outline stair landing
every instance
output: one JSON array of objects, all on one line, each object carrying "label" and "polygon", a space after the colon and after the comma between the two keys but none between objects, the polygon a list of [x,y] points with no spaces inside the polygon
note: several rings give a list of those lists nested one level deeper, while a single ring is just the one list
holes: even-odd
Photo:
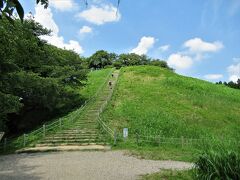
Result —
[{"label": "stair landing", "polygon": [[16,153],[26,153],[43,152],[60,151],[80,151],[78,150],[85,151],[83,150],[89,151],[93,150],[94,151],[98,150],[102,151],[106,151],[111,149],[111,147],[109,146],[93,144],[91,145],[80,145],[82,146],[77,145],[73,146],[74,145],[68,146],[70,145],[62,146],[48,146],[38,147],[26,148],[19,150],[16,151]]}]

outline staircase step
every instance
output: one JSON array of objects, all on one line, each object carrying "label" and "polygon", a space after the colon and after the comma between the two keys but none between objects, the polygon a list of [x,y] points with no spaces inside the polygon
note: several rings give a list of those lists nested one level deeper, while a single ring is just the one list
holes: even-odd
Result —
[{"label": "staircase step", "polygon": [[[93,101],[86,105],[86,106],[80,116],[78,120],[77,118],[72,124],[68,123],[71,125],[64,126],[62,130],[54,133],[54,134],[47,136],[39,142],[36,146],[44,149],[49,147],[52,148],[56,148],[59,146],[67,146],[102,145],[106,145],[106,141],[107,137],[105,133],[101,133],[101,131],[99,128],[99,124],[97,120],[99,113],[100,110],[106,102],[113,90],[106,85],[106,87],[102,90],[101,94],[97,97],[95,101]],[[111,78],[112,83],[115,84],[116,79],[117,81],[118,74],[114,73],[114,78]]]},{"label": "staircase step", "polygon": [[80,118],[82,119],[78,119],[77,121],[74,122],[77,123],[96,123],[97,121],[85,118]]},{"label": "staircase step", "polygon": [[98,130],[99,125],[75,125],[75,127],[81,129],[85,128]]},{"label": "staircase step", "polygon": [[81,120],[77,121],[72,125],[79,124],[90,124],[95,123],[93,124],[98,124],[98,121],[96,120],[91,121],[87,120],[89,121],[85,120],[87,121]]},{"label": "staircase step", "polygon": [[99,112],[99,109],[94,109],[96,108],[92,109],[89,109],[88,112]]},{"label": "staircase step", "polygon": [[46,137],[45,136],[44,141],[47,140],[55,140],[70,139],[74,139],[72,140],[77,139],[99,139],[103,138],[103,136],[97,135],[92,136],[86,135],[83,136],[83,135],[79,136],[56,136],[50,137],[52,136]]},{"label": "staircase step", "polygon": [[82,132],[92,132],[97,130],[88,129],[88,128],[77,129],[73,128],[75,129],[68,129],[61,131],[64,132],[77,132],[81,133]]},{"label": "staircase step", "polygon": [[82,131],[80,130],[76,131],[78,130],[73,130],[63,131],[61,131],[63,132],[59,131],[54,134],[97,134],[99,130],[100,129],[88,129],[88,131]]},{"label": "staircase step", "polygon": [[44,140],[39,142],[39,144],[51,143],[54,144],[59,143],[57,144],[62,143],[90,143],[90,142],[94,143],[99,142],[103,142],[103,140],[101,139],[63,139],[59,140],[61,139],[57,140],[59,139],[55,139],[53,140]]},{"label": "staircase step", "polygon": [[99,142],[95,143],[91,142],[92,143],[64,143],[54,144],[50,143],[40,144],[35,145],[35,147],[46,147],[57,146],[55,145],[60,146],[77,146],[82,145],[80,146],[95,145],[107,145],[107,143],[103,142]]}]

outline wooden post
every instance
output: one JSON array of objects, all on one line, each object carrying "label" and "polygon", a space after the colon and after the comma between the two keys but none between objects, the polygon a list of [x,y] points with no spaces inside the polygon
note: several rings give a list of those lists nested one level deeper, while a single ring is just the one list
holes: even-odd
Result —
[{"label": "wooden post", "polygon": [[115,128],[114,133],[114,146],[116,146],[117,142],[117,133]]},{"label": "wooden post", "polygon": [[7,146],[7,138],[4,138],[4,146],[3,149],[5,153]]},{"label": "wooden post", "polygon": [[136,142],[138,146],[139,144],[139,135],[140,134],[136,133]]},{"label": "wooden post", "polygon": [[47,136],[46,135],[46,128],[44,123],[43,128],[43,137]]},{"label": "wooden post", "polygon": [[27,146],[26,145],[26,134],[24,134],[23,137],[23,147]]},{"label": "wooden post", "polygon": [[184,145],[184,138],[185,137],[181,136],[181,139],[182,149]]}]

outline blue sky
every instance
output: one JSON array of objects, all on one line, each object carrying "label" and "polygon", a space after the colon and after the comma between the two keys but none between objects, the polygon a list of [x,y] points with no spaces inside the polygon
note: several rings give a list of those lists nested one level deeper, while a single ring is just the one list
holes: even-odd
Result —
[{"label": "blue sky", "polygon": [[84,56],[89,56],[96,51],[103,49],[110,52],[123,53],[133,52],[139,54],[145,54],[151,57],[166,60],[171,67],[175,68],[177,73],[215,82],[220,80],[227,81],[231,80],[236,81],[240,76],[240,0],[153,0],[121,0],[118,16],[116,10],[117,0],[88,0],[89,5],[86,7],[83,0],[50,0],[50,7],[46,10],[39,6],[35,6],[35,0],[31,1],[22,1],[26,14],[31,11],[37,21],[53,31],[51,37],[41,37],[52,44],[61,48],[72,49],[80,54]]}]

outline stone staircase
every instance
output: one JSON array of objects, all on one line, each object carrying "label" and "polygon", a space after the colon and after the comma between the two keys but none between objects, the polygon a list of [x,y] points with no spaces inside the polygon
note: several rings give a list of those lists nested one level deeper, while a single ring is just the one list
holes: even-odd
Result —
[{"label": "stone staircase", "polygon": [[[22,151],[32,151],[40,149],[44,149],[51,150],[51,147],[55,147],[66,146],[86,146],[86,150],[89,145],[99,145],[103,146],[107,145],[107,135],[100,130],[99,124],[97,120],[98,118],[99,112],[102,106],[106,101],[113,90],[107,83],[99,95],[95,100],[95,101],[88,104],[86,106],[83,113],[80,116],[77,121],[72,124],[71,127],[66,128],[56,132],[54,134],[48,135],[37,143],[34,148],[27,148]],[[113,74],[115,75],[108,80],[112,82],[112,87],[116,82],[118,77],[119,71],[115,70]]]}]

